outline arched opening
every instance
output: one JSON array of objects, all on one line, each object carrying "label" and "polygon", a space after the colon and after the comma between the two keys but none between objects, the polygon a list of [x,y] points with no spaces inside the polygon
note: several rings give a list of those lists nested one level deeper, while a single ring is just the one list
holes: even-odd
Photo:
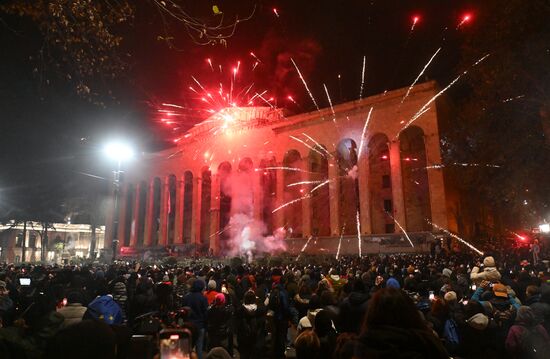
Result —
[{"label": "arched opening", "polygon": [[211,214],[210,215],[211,203],[211,172],[208,168],[202,170],[201,205],[201,210],[200,243],[202,248],[198,248],[199,252],[204,253],[209,246]]},{"label": "arched opening", "polygon": [[160,178],[156,177],[153,182],[153,197],[152,228],[152,232],[151,245],[155,246],[159,244],[158,243],[160,232],[160,220],[161,198],[161,182]]},{"label": "arched opening", "polygon": [[254,166],[252,160],[246,156],[245,158],[241,159],[238,165],[238,169],[236,174],[233,174],[232,187],[232,193],[231,214],[244,214],[250,217],[253,217],[253,191],[252,174],[254,170]]},{"label": "arched opening", "polygon": [[184,200],[183,211],[184,209],[183,216],[183,243],[191,243],[192,221],[193,195],[193,175],[190,171],[186,171],[184,175],[184,195],[183,202]]},{"label": "arched opening", "polygon": [[128,184],[126,196],[126,204],[124,231],[123,238],[121,238],[121,246],[130,246],[130,239],[132,228],[134,224],[134,220],[133,216],[135,199],[135,186],[132,184]]},{"label": "arched opening", "polygon": [[[329,185],[323,185],[312,193],[311,204],[311,222],[312,234],[318,236],[330,236],[330,200]],[[310,151],[309,156],[309,168],[312,173],[310,175],[310,180],[315,182],[308,186],[308,191],[322,184],[322,181],[326,181],[329,177],[328,170],[328,160],[326,156],[321,155],[321,153],[325,153],[326,148],[320,148],[317,146],[314,148],[318,151]]]},{"label": "arched opening", "polygon": [[275,209],[276,197],[276,184],[277,180],[276,175],[276,170],[267,168],[276,166],[276,161],[274,157],[269,160],[262,160],[259,167],[260,175],[260,183],[262,190],[262,220],[266,227],[266,233],[272,234],[274,230],[273,212],[271,212]]},{"label": "arched opening", "polygon": [[431,220],[431,214],[430,199],[428,177],[426,166],[426,154],[424,140],[424,133],[419,127],[411,126],[402,132],[399,137],[400,143],[400,150],[403,181],[403,188],[405,207],[407,230],[412,232],[419,231],[426,231],[430,230],[430,226],[426,219]]},{"label": "arched opening", "polygon": [[359,210],[359,188],[357,175],[358,173],[357,165],[358,161],[357,152],[357,146],[354,140],[348,138],[340,141],[337,148],[337,161],[339,168],[339,195],[338,193],[339,222],[341,226],[345,227],[344,234],[357,234],[357,227],[356,223],[357,213]]},{"label": "arched opening", "polygon": [[231,204],[232,198],[231,193],[231,177],[232,167],[229,162],[222,162],[218,168],[218,173],[220,185],[220,203],[219,226],[221,232],[219,236],[222,253],[225,253],[226,242],[230,238],[230,234],[226,227],[229,223],[231,216]]},{"label": "arched opening", "polygon": [[391,177],[391,172],[389,146],[389,141],[386,135],[382,134],[376,134],[370,140],[368,146],[369,176],[368,184],[370,196],[370,206],[372,233],[395,233],[395,223],[388,213],[393,216],[393,203]]},{"label": "arched opening", "polygon": [[[302,201],[298,201],[291,204],[282,209],[283,211],[284,225],[291,237],[297,238],[302,236]],[[291,185],[301,181],[302,181],[302,172],[291,170],[284,170],[284,188],[283,197],[284,203],[296,200],[304,196],[305,189],[299,185]],[[289,150],[286,154],[283,161],[283,166],[292,168],[301,169],[302,161],[300,154],[297,150]]]},{"label": "arched opening", "polygon": [[137,239],[137,246],[143,246],[144,242],[145,223],[146,213],[147,190],[148,188],[146,181],[141,181],[139,188],[139,203],[137,223],[136,227]]},{"label": "arched opening", "polygon": [[170,175],[168,178],[168,198],[167,202],[168,220],[167,226],[168,236],[167,240],[169,245],[174,244],[175,228],[176,212],[176,192],[177,180],[175,175]]}]

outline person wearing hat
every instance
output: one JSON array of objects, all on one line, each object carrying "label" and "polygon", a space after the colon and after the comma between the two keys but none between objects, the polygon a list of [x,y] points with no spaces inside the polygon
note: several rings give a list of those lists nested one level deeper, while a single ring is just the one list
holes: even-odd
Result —
[{"label": "person wearing hat", "polygon": [[474,266],[470,274],[470,278],[475,284],[479,286],[479,285],[483,280],[495,283],[501,280],[501,275],[496,266],[494,258],[491,256],[487,256],[483,261],[483,271],[480,272],[480,266]]},{"label": "person wearing hat", "polygon": [[81,293],[75,291],[67,294],[67,305],[56,310],[61,314],[65,319],[63,323],[62,328],[64,328],[70,325],[75,324],[81,321],[87,309],[87,308],[82,305],[83,297]]},{"label": "person wearing hat", "polygon": [[505,345],[507,352],[511,354],[513,358],[546,358],[548,354],[550,338],[549,334],[543,326],[538,323],[535,314],[531,308],[527,306],[521,306],[517,312],[515,323],[511,327],[506,338]]},{"label": "person wearing hat", "polygon": [[224,347],[225,349],[229,349],[228,342],[228,332],[230,321],[233,315],[231,306],[226,305],[226,299],[224,293],[218,293],[215,298],[212,304],[208,309],[207,315],[208,317],[207,327],[208,339],[208,349],[212,349],[216,347]]},{"label": "person wearing hat", "polygon": [[217,286],[217,284],[215,280],[212,279],[208,281],[207,291],[204,294],[207,299],[208,303],[208,305],[212,305],[216,296],[219,294],[216,290]]}]

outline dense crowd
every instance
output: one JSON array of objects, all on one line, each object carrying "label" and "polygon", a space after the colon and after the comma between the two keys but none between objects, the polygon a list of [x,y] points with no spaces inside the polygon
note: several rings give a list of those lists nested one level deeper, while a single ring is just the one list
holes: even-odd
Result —
[{"label": "dense crowd", "polygon": [[290,259],[277,264],[192,262],[187,265],[148,265],[136,263],[119,263],[111,265],[63,266],[3,265],[0,269],[0,358],[151,358],[158,355],[156,334],[163,328],[188,328],[192,334],[193,357],[204,358],[346,358],[537,358],[550,356],[550,269],[543,252],[535,258],[529,253],[496,251],[479,258],[471,254],[452,253],[366,256],[361,258],[302,257],[299,261]]}]

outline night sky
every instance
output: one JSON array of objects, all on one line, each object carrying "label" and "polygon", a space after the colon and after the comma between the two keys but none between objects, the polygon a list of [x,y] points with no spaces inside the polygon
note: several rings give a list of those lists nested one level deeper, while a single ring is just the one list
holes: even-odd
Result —
[{"label": "night sky", "polygon": [[[159,36],[166,37],[161,16],[148,1],[138,2],[134,21],[120,31],[124,38],[121,49],[131,67],[112,81],[102,81],[102,89],[113,93],[115,98],[99,106],[77,95],[64,75],[37,56],[43,43],[40,33],[29,20],[0,13],[0,154],[0,218],[9,216],[14,208],[25,209],[36,207],[36,199],[73,195],[91,186],[98,191],[105,191],[108,181],[85,176],[82,172],[108,178],[110,165],[102,158],[101,145],[108,137],[125,136],[141,151],[151,151],[168,146],[176,135],[159,124],[155,109],[160,103],[167,102],[198,109],[204,108],[195,94],[189,91],[193,75],[206,84],[229,83],[228,71],[240,60],[241,68],[235,87],[242,88],[253,82],[258,89],[266,89],[280,107],[287,107],[292,113],[314,109],[290,61],[291,56],[298,63],[321,107],[328,106],[322,85],[326,84],[335,103],[357,99],[359,94],[363,56],[367,57],[364,96],[409,85],[436,49],[443,45],[442,52],[425,76],[446,83],[458,73],[460,40],[469,32],[468,26],[455,30],[463,14],[471,13],[475,22],[475,2],[435,0],[413,1],[392,0],[352,1],[319,0],[311,1],[247,1],[188,1],[189,11],[198,16],[211,16],[212,6],[217,4],[228,20],[237,13],[242,19],[256,6],[253,18],[238,25],[234,35],[227,39],[227,45],[195,45],[188,37],[183,26],[171,26],[168,32],[178,49],[170,48]],[[192,109],[180,129],[190,126],[205,114]],[[222,64],[224,75],[211,71],[206,58],[211,58],[214,65]],[[251,51],[262,61],[252,72],[254,60]],[[412,17],[418,15],[420,19],[411,33]],[[291,94],[299,106],[285,99]],[[277,9],[279,17],[274,14],[273,8]]]}]

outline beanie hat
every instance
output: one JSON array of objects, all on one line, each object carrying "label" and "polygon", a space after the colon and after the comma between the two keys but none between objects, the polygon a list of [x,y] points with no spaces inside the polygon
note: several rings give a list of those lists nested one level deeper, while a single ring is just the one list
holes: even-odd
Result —
[{"label": "beanie hat", "polygon": [[487,256],[483,261],[483,265],[486,267],[495,267],[495,261],[493,257],[491,256]]},{"label": "beanie hat", "polygon": [[445,292],[444,299],[447,303],[448,302],[456,301],[457,300],[457,296],[456,292],[452,291],[450,291],[446,293]]},{"label": "beanie hat", "polygon": [[442,272],[442,275],[448,277],[449,279],[452,273],[452,269],[451,271],[449,268],[444,268]]},{"label": "beanie hat", "polygon": [[477,313],[465,321],[471,327],[478,330],[483,330],[488,327],[489,320],[487,316],[481,313]]},{"label": "beanie hat", "polygon": [[206,356],[206,359],[230,359],[231,357],[226,350],[222,347],[216,347],[212,349],[211,350]]},{"label": "beanie hat", "polygon": [[214,280],[210,280],[208,283],[208,290],[215,290],[217,286],[216,282]]},{"label": "beanie hat", "polygon": [[386,287],[389,288],[393,288],[400,289],[400,285],[398,281],[394,278],[392,277],[391,279],[390,277],[386,283]]}]

